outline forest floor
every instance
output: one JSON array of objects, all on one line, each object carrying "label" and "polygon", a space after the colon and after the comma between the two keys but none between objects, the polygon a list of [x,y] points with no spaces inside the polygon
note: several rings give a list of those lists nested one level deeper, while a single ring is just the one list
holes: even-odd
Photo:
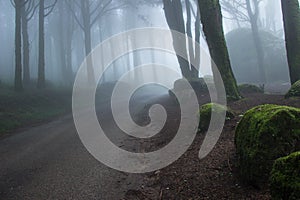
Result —
[{"label": "forest floor", "polygon": [[[249,109],[255,106],[263,104],[270,104],[287,105],[296,107],[300,107],[300,99],[296,98],[286,99],[281,95],[251,94],[243,94],[244,98],[239,101],[228,103],[228,105],[235,113],[235,118],[226,121],[222,134],[217,144],[213,150],[208,156],[201,160],[197,157],[205,134],[197,134],[193,144],[184,155],[180,157],[177,161],[165,168],[152,173],[148,173],[145,177],[145,184],[139,190],[129,190],[126,194],[125,199],[261,199],[270,199],[268,188],[262,189],[254,188],[240,182],[235,164],[234,132],[237,124],[240,119],[242,114]],[[174,136],[171,132],[176,132],[176,118],[178,118],[178,111],[174,104],[165,103],[171,100],[167,97],[162,100],[162,104],[169,105],[167,109],[168,115],[168,120],[166,125],[159,136],[153,139],[151,144],[145,146],[149,149],[161,147],[168,143]],[[210,101],[208,97],[202,96],[200,99],[200,105]],[[147,121],[146,113],[141,114],[142,121]]]}]

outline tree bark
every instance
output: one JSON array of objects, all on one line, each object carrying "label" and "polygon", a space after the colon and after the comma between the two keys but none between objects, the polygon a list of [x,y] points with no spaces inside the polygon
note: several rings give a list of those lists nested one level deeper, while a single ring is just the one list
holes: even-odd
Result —
[{"label": "tree bark", "polygon": [[220,7],[219,0],[198,0],[200,11],[201,19],[203,26],[203,30],[205,34],[211,56],[217,67],[222,77],[226,91],[227,99],[231,100],[235,100],[240,99],[240,96],[237,87],[236,81],[232,71],[227,48],[224,35],[222,21],[221,9]]},{"label": "tree bark", "polygon": [[45,78],[45,55],[44,48],[45,44],[44,37],[44,0],[40,0],[39,7],[39,47],[38,66],[38,73],[37,88],[42,89],[46,87]]},{"label": "tree bark", "polygon": [[22,77],[22,64],[21,41],[21,10],[23,2],[23,1],[16,0],[14,1],[15,5],[15,74],[14,87],[15,91],[21,91],[23,90]]},{"label": "tree bark", "polygon": [[22,9],[22,30],[23,48],[23,80],[24,84],[29,84],[30,80],[30,76],[29,59],[29,40],[28,29],[28,25],[27,14],[25,10],[25,6],[23,6]]},{"label": "tree bark", "polygon": [[300,15],[299,4],[298,0],[281,0],[283,17],[285,34],[286,46],[288,63],[289,65],[289,70],[291,82],[292,84],[299,80],[300,80]]}]

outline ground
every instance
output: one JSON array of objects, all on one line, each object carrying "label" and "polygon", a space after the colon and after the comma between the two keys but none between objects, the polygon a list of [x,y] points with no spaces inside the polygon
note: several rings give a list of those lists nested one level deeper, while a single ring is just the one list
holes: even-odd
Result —
[{"label": "ground", "polygon": [[[168,167],[152,173],[142,174],[129,174],[110,169],[93,158],[83,146],[76,132],[71,114],[42,125],[24,127],[21,131],[17,130],[12,136],[6,136],[0,140],[0,199],[100,199],[214,199],[270,199],[269,189],[258,190],[243,184],[238,179],[235,166],[234,131],[241,114],[254,106],[267,103],[280,104],[300,107],[299,98],[293,98],[285,99],[283,95],[279,96],[256,94],[242,95],[246,98],[236,102],[231,102],[228,106],[235,112],[235,118],[227,121],[220,139],[214,150],[205,158],[199,161],[198,154],[204,135],[199,134],[190,148],[182,157]],[[119,131],[113,123],[112,115],[108,110],[109,106],[101,103],[100,113],[105,113],[102,122],[100,117],[100,123],[104,124],[104,129],[109,129],[113,133],[108,137],[117,145],[125,149],[138,152],[149,151],[163,147],[171,140],[178,125],[178,116],[179,110],[176,106],[176,101],[167,95],[153,100],[166,106],[169,118],[162,132],[148,141],[136,141],[131,137],[127,137]],[[143,110],[147,110],[150,97],[144,96],[131,101],[132,117],[140,124],[145,124],[150,121],[145,112],[137,113],[143,103],[148,105]],[[200,96],[200,105],[209,102],[208,95]]]},{"label": "ground", "polygon": [[[247,110],[257,105],[269,103],[274,104],[287,105],[296,107],[300,107],[300,101],[296,98],[286,99],[281,95],[266,95],[257,93],[249,95],[243,94],[245,98],[236,102],[231,102],[228,106],[237,113],[235,118],[227,121],[221,136],[213,151],[203,160],[199,160],[198,154],[204,135],[202,134],[197,135],[196,139],[193,144],[185,154],[177,161],[164,169],[148,174],[145,179],[147,184],[138,190],[134,191],[128,191],[125,199],[213,199],[271,199],[268,187],[260,190],[247,185],[239,181],[235,164],[234,130],[243,113]],[[162,134],[160,139],[170,140]],[[200,102],[204,103],[208,99],[202,98]],[[170,117],[176,118],[175,115]]]}]

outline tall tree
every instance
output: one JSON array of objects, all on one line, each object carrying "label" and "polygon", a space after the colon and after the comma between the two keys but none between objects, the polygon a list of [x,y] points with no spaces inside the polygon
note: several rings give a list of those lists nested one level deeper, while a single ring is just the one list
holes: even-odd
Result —
[{"label": "tall tree", "polygon": [[221,9],[219,2],[219,0],[198,0],[200,10],[201,20],[203,27],[204,32],[211,56],[221,74],[224,84],[228,100],[229,99],[233,99],[235,100],[240,98],[240,96],[237,87],[236,81],[232,71],[225,39],[223,29]]},{"label": "tall tree", "polygon": [[[170,29],[181,33],[186,35],[192,38],[191,27],[191,5],[189,0],[186,0],[187,17],[186,28],[183,13],[183,8],[181,0],[163,0],[164,10],[165,15],[168,25]],[[176,52],[180,51],[185,53],[186,59],[190,54],[189,58],[191,62],[193,60],[197,57],[200,57],[198,50],[194,51],[193,45],[191,42],[187,44],[185,40],[176,40],[173,36],[173,45]],[[191,66],[190,62],[180,56],[177,56],[178,62],[183,76],[187,79],[192,79],[198,77],[198,66]],[[198,34],[200,29],[196,30],[195,37],[195,41],[200,41],[200,34]],[[196,28],[198,23],[200,28],[200,20],[196,20]]]},{"label": "tall tree", "polygon": [[64,1],[59,1],[58,4],[58,14],[56,20],[57,24],[56,25],[57,27],[55,37],[58,37],[57,38],[54,42],[58,48],[58,56],[60,63],[61,71],[63,79],[64,84],[68,86],[70,86],[72,82],[73,73],[72,68],[72,40],[74,32],[75,23],[72,14],[68,8],[67,9],[66,2]]},{"label": "tall tree", "polygon": [[[117,4],[118,5],[113,4],[113,0],[100,0],[96,2],[92,0],[71,0],[73,1],[68,1],[68,4],[71,11],[77,23],[82,30],[84,34],[85,48],[85,52],[86,56],[88,56],[92,49],[91,30],[94,25],[97,21],[100,18],[109,12],[113,10],[121,7],[125,3]],[[87,68],[88,80],[91,84],[95,82],[94,71],[92,63],[92,59],[89,55],[87,62]],[[79,9],[79,13],[73,8],[70,5],[74,3]]]},{"label": "tall tree", "polygon": [[24,84],[28,84],[30,81],[30,66],[29,68],[30,58],[29,56],[30,52],[30,48],[28,30],[28,23],[32,18],[34,15],[36,8],[37,10],[38,4],[36,4],[34,0],[28,0],[24,3],[26,3],[22,8],[21,12],[22,16],[22,30],[23,50],[23,80]]},{"label": "tall tree", "polygon": [[44,88],[46,87],[45,78],[45,48],[44,29],[44,25],[45,17],[47,17],[53,10],[57,1],[58,0],[54,0],[54,1],[51,5],[47,6],[45,6],[45,0],[40,0],[39,5],[39,47],[38,66],[38,73],[37,88]]},{"label": "tall tree", "polygon": [[21,91],[23,90],[22,77],[22,54],[21,50],[22,46],[21,31],[21,13],[22,7],[23,7],[25,2],[22,0],[14,0],[13,4],[15,8],[15,70],[14,89],[17,91]]},{"label": "tall tree", "polygon": [[284,25],[285,33],[286,45],[289,68],[291,82],[292,84],[299,80],[300,80],[300,15],[299,4],[298,0],[281,0]]}]

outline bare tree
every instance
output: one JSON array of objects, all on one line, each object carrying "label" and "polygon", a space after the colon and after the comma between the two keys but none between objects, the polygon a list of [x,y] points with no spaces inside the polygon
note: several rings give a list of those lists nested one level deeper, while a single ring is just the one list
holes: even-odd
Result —
[{"label": "bare tree", "polygon": [[23,50],[23,82],[24,84],[28,84],[30,81],[30,70],[29,66],[30,58],[29,53],[30,55],[30,48],[28,30],[28,23],[33,17],[35,12],[38,7],[38,3],[35,2],[35,0],[27,0],[26,4],[22,7],[21,11],[22,19],[22,30]]},{"label": "bare tree", "polygon": [[75,28],[75,22],[71,12],[70,11],[67,6],[66,1],[59,1],[58,4],[58,16],[57,20],[58,32],[57,36],[58,36],[57,40],[59,48],[58,50],[59,54],[59,60],[60,60],[62,76],[64,77],[64,83],[69,86],[71,85],[72,81],[73,74],[72,67],[72,41]]},{"label": "bare tree", "polygon": [[[192,34],[191,19],[191,5],[189,0],[185,0],[186,4],[187,17],[186,28],[183,13],[183,8],[181,0],[163,0],[164,10],[165,15],[168,25],[171,30],[177,31],[188,36],[188,37],[193,38]],[[190,61],[195,61],[199,62],[200,54],[200,50],[194,50],[194,46],[190,40],[189,44],[182,40],[177,40],[173,37],[173,44],[175,51],[184,50],[180,52],[186,53],[185,58],[189,54]],[[182,74],[186,79],[191,80],[198,77],[199,66],[192,66],[191,63],[180,56],[177,57],[180,67]],[[199,42],[200,40],[200,19],[199,15],[196,16],[196,21],[195,28],[196,26],[195,40]]]},{"label": "bare tree", "polygon": [[45,0],[40,0],[39,5],[39,47],[38,66],[38,75],[37,88],[44,88],[46,87],[45,78],[45,49],[44,30],[44,23],[45,17],[47,17],[53,10],[57,2],[57,0],[54,0],[51,5],[45,6]]},{"label": "bare tree", "polygon": [[259,29],[258,25],[260,12],[259,6],[262,1],[263,0],[222,0],[222,8],[228,13],[232,15],[232,18],[228,18],[235,20],[238,24],[240,27],[239,22],[246,22],[250,23],[251,27],[254,44],[256,50],[259,74],[260,74],[260,81],[263,85],[266,81],[266,75],[264,63],[264,57],[265,57],[261,39],[259,35]]},{"label": "bare tree", "polygon": [[11,1],[13,6],[15,7],[15,72],[14,87],[15,91],[21,91],[23,90],[22,75],[22,52],[21,48],[22,48],[21,29],[21,11],[23,6],[25,5],[26,1],[22,0],[14,0],[12,1]]},{"label": "bare tree", "polygon": [[[97,21],[100,18],[109,12],[116,9],[121,7],[125,4],[124,2],[116,4],[113,4],[113,0],[101,0],[97,1],[89,0],[73,0],[71,1],[69,0],[68,3],[70,9],[72,13],[75,20],[84,33],[85,47],[85,52],[86,56],[88,56],[92,49],[91,36],[91,30],[93,26]],[[90,55],[87,61],[87,68],[88,80],[91,84],[95,82],[94,71],[92,63],[92,59]],[[70,5],[74,3],[79,10],[79,12],[75,11],[77,10]]]}]

